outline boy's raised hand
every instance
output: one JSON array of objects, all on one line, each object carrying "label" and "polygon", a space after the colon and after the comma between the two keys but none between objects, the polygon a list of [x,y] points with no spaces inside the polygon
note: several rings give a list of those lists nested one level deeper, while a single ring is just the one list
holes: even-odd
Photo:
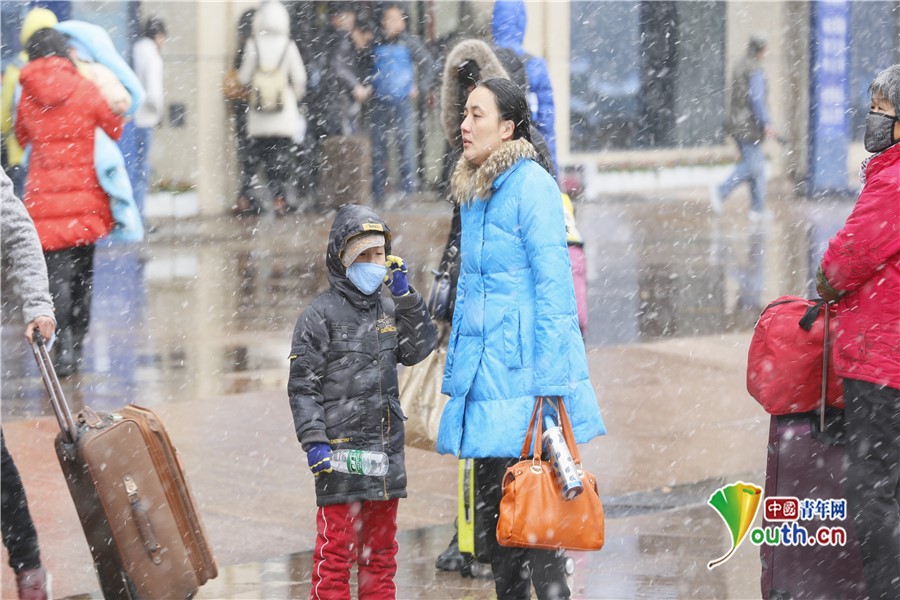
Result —
[{"label": "boy's raised hand", "polygon": [[388,268],[388,273],[385,278],[384,282],[389,288],[394,297],[403,296],[409,293],[409,288],[407,280],[407,273],[408,269],[402,258],[392,255],[388,255],[385,263]]},{"label": "boy's raised hand", "polygon": [[321,473],[328,473],[332,472],[331,459],[331,448],[329,444],[320,442],[311,444],[307,454],[309,468],[316,477]]}]

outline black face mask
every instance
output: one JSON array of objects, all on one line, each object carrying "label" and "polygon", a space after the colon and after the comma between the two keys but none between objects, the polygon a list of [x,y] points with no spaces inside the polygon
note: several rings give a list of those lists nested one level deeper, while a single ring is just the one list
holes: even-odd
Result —
[{"label": "black face mask", "polygon": [[866,115],[865,122],[865,130],[864,145],[866,150],[871,153],[875,153],[883,151],[899,141],[894,136],[894,123],[898,121],[897,117],[871,111]]}]

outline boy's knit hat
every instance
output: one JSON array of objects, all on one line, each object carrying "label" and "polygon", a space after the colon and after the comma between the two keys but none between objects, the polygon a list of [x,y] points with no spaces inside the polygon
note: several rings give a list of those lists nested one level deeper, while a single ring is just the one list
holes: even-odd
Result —
[{"label": "boy's knit hat", "polygon": [[374,231],[367,231],[353,236],[348,239],[341,254],[341,262],[345,268],[349,267],[361,253],[371,248],[385,245],[385,237],[382,232]]}]

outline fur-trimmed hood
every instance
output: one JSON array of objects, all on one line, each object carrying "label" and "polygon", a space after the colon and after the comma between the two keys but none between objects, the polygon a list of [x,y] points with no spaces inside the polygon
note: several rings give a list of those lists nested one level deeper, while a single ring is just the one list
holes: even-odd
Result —
[{"label": "fur-trimmed hood", "polygon": [[472,60],[480,67],[480,79],[497,78],[509,79],[509,75],[489,45],[485,41],[474,39],[465,39],[456,44],[448,54],[444,65],[441,89],[441,121],[446,138],[452,147],[458,147],[460,143],[460,129],[465,98],[458,79],[458,68],[467,61]]},{"label": "fur-trimmed hood", "polygon": [[532,144],[523,138],[505,142],[491,154],[481,166],[477,167],[471,164],[463,156],[459,159],[453,173],[450,184],[450,193],[452,201],[458,204],[470,203],[476,197],[486,200],[490,199],[495,179],[522,159],[537,160],[537,152]]}]

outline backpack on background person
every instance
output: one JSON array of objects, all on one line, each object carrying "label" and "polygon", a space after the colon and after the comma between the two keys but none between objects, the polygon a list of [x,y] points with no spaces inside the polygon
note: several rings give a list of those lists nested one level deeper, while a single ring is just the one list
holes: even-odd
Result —
[{"label": "backpack on background person", "polygon": [[258,63],[251,80],[249,95],[249,104],[252,109],[261,112],[280,112],[284,106],[284,98],[288,83],[288,76],[286,70],[282,68],[291,42],[289,39],[275,68],[271,70],[263,69]]}]

